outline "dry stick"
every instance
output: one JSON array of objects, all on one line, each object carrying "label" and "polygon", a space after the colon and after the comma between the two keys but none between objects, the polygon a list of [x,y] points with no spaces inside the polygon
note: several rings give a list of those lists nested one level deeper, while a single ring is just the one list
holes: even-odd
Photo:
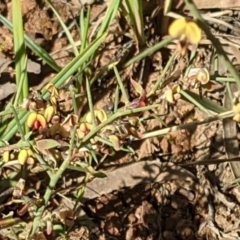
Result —
[{"label": "dry stick", "polygon": [[[178,131],[179,130],[192,128],[202,124],[208,123],[214,121],[220,120],[228,118],[233,117],[234,114],[233,111],[226,111],[226,112],[213,116],[208,117],[201,121],[197,121],[180,125],[162,129],[150,132],[143,134],[141,140],[144,139],[152,137],[156,137],[164,135],[170,132]],[[137,138],[136,140],[138,140]]]},{"label": "dry stick", "polygon": [[235,80],[238,86],[238,89],[240,89],[240,78],[236,70],[232,64],[229,60],[219,40],[216,38],[214,36],[211,32],[206,21],[203,18],[196,7],[192,0],[184,0],[185,3],[187,7],[193,16],[196,18],[197,22],[208,37],[211,41],[216,49],[220,57],[223,57],[223,59],[229,72],[230,72],[232,76]]}]

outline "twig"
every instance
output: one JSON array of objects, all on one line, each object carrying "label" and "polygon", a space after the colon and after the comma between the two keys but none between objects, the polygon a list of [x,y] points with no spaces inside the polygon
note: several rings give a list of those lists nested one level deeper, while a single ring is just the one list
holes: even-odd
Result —
[{"label": "twig", "polygon": [[192,127],[207,123],[218,120],[220,120],[228,118],[233,117],[234,113],[232,111],[229,111],[222,113],[215,116],[211,116],[206,118],[202,121],[197,121],[180,125],[162,129],[150,132],[143,134],[141,140],[144,139],[152,137],[156,137],[167,134],[167,133],[176,131],[184,129],[192,128]]}]

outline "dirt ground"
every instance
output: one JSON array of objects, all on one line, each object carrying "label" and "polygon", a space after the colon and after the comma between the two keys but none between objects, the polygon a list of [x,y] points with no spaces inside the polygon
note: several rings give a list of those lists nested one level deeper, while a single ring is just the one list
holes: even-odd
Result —
[{"label": "dirt ground", "polygon": [[[136,155],[121,152],[107,158],[98,170],[106,171],[110,173],[106,180],[96,179],[86,186],[95,190],[99,193],[92,196],[88,190],[79,204],[80,209],[71,227],[66,227],[66,239],[53,233],[45,238],[50,239],[57,239],[84,240],[91,239],[180,240],[221,239],[236,240],[240,238],[240,190],[238,184],[231,184],[232,180],[240,176],[239,169],[234,165],[224,162],[208,164],[197,164],[205,159],[226,159],[229,151],[225,133],[226,121],[215,121],[209,123],[169,133],[163,136],[159,136],[130,143],[131,147],[136,151]],[[130,29],[120,17],[111,24],[112,33],[107,37],[105,46],[101,46],[100,53],[92,66],[98,72],[113,57],[121,52],[118,66],[123,80],[128,90],[130,78],[140,81],[146,92],[150,91],[167,62],[173,51],[173,45],[155,52],[133,67],[121,70],[124,63],[141,50],[131,43],[127,34],[123,35],[117,32],[126,32],[130,34]],[[44,1],[30,0],[23,0],[22,7],[25,33],[33,40],[50,53],[60,67],[64,67],[74,56],[66,37],[57,19]],[[158,91],[155,98],[151,99],[152,103],[158,103],[159,107],[155,113],[161,115],[162,124],[154,118],[148,121],[147,125],[142,126],[144,132],[148,132],[165,127],[163,123],[168,127],[203,119],[208,115],[183,99],[179,99],[170,105],[163,97],[164,90],[175,84],[182,84],[183,78],[183,72],[189,64],[188,57],[178,56],[169,71],[168,76],[173,72],[177,73],[174,81]],[[210,28],[221,40],[230,43],[223,45],[229,57],[238,69],[240,64],[240,56],[238,40],[240,31],[239,20],[240,10],[210,8],[201,10],[204,15],[210,14],[208,19]],[[164,1],[150,1],[144,0],[144,19],[146,26],[147,45],[151,46],[161,40],[166,33],[171,18],[163,16],[163,11],[159,5]],[[80,37],[77,24],[80,9],[84,6],[77,0],[64,1],[54,0],[52,2],[62,19],[68,26],[73,37],[78,45]],[[113,100],[113,94],[116,84],[113,73],[109,70],[93,86],[94,103],[96,108],[101,108]],[[32,62],[38,65],[29,65],[29,79],[32,89],[40,90],[56,73],[43,63],[28,50],[28,55]],[[204,35],[193,63],[194,67],[206,67],[210,69],[212,65],[211,56],[213,50],[209,42]],[[5,27],[0,26],[0,56],[7,61],[13,61],[13,42],[12,35]],[[208,97],[220,105],[224,106],[226,93],[225,86],[222,82],[215,82],[211,90],[203,93]],[[105,13],[107,2],[99,1],[94,2],[91,6],[91,24],[90,31],[95,28]],[[145,161],[151,166],[153,160],[159,170],[156,174],[167,173],[156,178],[141,179],[141,173],[145,170],[149,175],[156,170],[147,169],[139,163]],[[73,188],[78,181],[78,176],[65,175],[66,186],[61,189],[67,197],[71,198],[71,190],[66,192],[63,188]],[[5,0],[0,2],[0,14],[11,20],[11,1]],[[7,82],[13,78],[14,65],[10,63],[2,75]],[[239,138],[239,127],[235,125],[236,134],[231,141],[238,150]],[[218,71],[219,76],[227,76],[227,71],[220,61]],[[190,84],[189,90],[201,95],[200,88]],[[180,14],[187,13],[184,9],[173,7],[172,11]],[[227,10],[226,14],[213,15]],[[87,110],[87,105],[83,105],[83,111]],[[142,117],[149,117],[149,112]]]}]

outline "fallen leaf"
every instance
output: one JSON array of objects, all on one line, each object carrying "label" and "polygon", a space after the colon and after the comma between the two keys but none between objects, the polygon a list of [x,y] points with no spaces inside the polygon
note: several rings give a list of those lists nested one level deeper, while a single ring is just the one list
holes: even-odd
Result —
[{"label": "fallen leaf", "polygon": [[[1,85],[0,86],[0,101],[6,98],[10,95],[16,92],[17,90],[17,88],[15,84],[13,83],[8,82],[6,83],[5,83]],[[0,70],[1,72],[1,68]]]},{"label": "fallen leaf", "polygon": [[29,59],[28,58],[27,65],[27,72],[36,74],[40,74],[41,70],[41,66],[40,64]]}]

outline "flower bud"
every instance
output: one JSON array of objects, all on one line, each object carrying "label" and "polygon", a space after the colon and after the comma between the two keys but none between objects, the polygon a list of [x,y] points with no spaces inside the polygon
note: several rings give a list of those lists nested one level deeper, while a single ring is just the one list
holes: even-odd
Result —
[{"label": "flower bud", "polygon": [[44,116],[47,122],[50,122],[55,113],[55,108],[53,106],[49,105],[50,106],[47,106],[46,110],[45,108]]},{"label": "flower bud", "polygon": [[99,109],[99,110],[94,111],[94,113],[97,118],[101,123],[107,119],[107,116],[104,110],[103,109]]},{"label": "flower bud", "polygon": [[240,113],[236,114],[233,116],[233,120],[239,123],[240,123],[240,114],[238,114]]},{"label": "flower bud", "polygon": [[28,155],[28,151],[26,149],[22,149],[22,151],[21,149],[18,155],[18,162],[22,165],[24,165],[27,160],[29,156]]},{"label": "flower bud", "polygon": [[3,156],[3,162],[8,162],[10,159],[10,152],[8,151],[6,151],[4,152],[2,158]]}]

